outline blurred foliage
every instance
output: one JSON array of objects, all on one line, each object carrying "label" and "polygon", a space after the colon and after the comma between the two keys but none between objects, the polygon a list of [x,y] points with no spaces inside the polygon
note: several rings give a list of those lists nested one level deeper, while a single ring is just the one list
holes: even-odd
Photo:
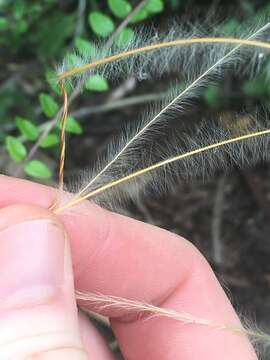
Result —
[{"label": "blurred foliage", "polygon": [[[44,154],[49,158],[56,159],[59,145],[59,123],[40,144],[39,151],[31,161],[24,163],[30,150],[48,123],[56,116],[62,104],[61,91],[55,81],[55,67],[63,58],[70,64],[77,64],[81,55],[95,53],[95,40],[99,38],[108,40],[118,26],[133,10],[139,2],[130,0],[42,0],[38,1],[26,0],[0,0],[0,47],[1,51],[0,94],[0,141],[12,160],[17,163],[22,162],[25,173],[30,177],[45,178],[52,176],[52,172],[44,161]],[[135,27],[144,24],[154,22],[162,17],[176,15],[181,16],[185,11],[192,12],[198,4],[208,9],[211,2],[207,1],[192,0],[188,2],[181,0],[148,0],[114,39],[116,45],[121,46],[133,40]],[[246,18],[265,15],[270,16],[270,6],[267,1],[256,1],[246,0],[239,2],[237,11],[215,29],[217,33],[231,36]],[[269,85],[265,82],[266,76],[250,81],[246,81],[242,87],[243,95],[251,97],[270,96]],[[100,75],[96,75],[89,78],[85,84],[85,89],[91,92],[100,93],[110,91],[111,85],[108,80]],[[219,107],[222,103],[222,95],[219,88],[211,86],[206,89],[204,98],[207,104],[212,107]],[[69,116],[66,130],[69,134],[80,136],[85,129],[76,118]],[[228,7],[235,4],[231,1],[226,1]],[[269,64],[265,71],[270,74]],[[72,52],[75,47],[77,54]],[[68,92],[73,91],[70,86]]]},{"label": "blurred foliage", "polygon": [[[107,40],[123,19],[130,14],[135,5],[127,0],[108,0],[99,5],[97,1],[72,1],[44,0],[37,2],[26,0],[0,0],[0,32],[1,62],[5,71],[0,72],[0,116],[1,120],[0,124],[1,134],[0,139],[13,162],[23,162],[33,144],[38,138],[44,128],[44,123],[52,120],[57,114],[61,106],[61,90],[55,81],[55,66],[63,57],[72,67],[78,63],[80,55],[90,54],[96,52],[94,42],[97,36]],[[131,20],[131,23],[137,23],[162,11],[164,7],[163,0],[149,0]],[[35,159],[24,165],[24,171],[29,177],[48,178],[53,174],[42,160]],[[59,140],[60,122],[56,127],[40,144],[40,150],[55,158]],[[100,75],[96,75],[89,78],[85,84],[85,89],[94,92],[104,92],[110,89],[109,81]],[[132,27],[124,27],[114,40],[119,47],[132,40],[134,35]],[[66,131],[74,135],[80,135],[84,132],[81,125],[74,117],[68,116]],[[71,53],[75,46],[78,55]]]}]

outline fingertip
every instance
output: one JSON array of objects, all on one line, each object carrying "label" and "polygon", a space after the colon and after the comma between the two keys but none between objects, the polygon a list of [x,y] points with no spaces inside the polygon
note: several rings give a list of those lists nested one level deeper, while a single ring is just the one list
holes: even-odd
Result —
[{"label": "fingertip", "polygon": [[74,293],[73,278],[68,237],[61,222],[48,210],[33,205],[12,205],[0,210],[0,344],[0,359],[27,358],[37,353],[40,359],[53,359],[54,353],[72,358],[70,354],[81,354],[78,358],[85,359],[79,334],[76,304]]},{"label": "fingertip", "polygon": [[64,231],[64,227],[62,223],[59,218],[50,210],[45,208],[38,205],[28,204],[12,204],[7,206],[0,209],[0,231],[1,231],[8,227],[18,223],[23,222],[41,219],[46,219],[54,223]]}]

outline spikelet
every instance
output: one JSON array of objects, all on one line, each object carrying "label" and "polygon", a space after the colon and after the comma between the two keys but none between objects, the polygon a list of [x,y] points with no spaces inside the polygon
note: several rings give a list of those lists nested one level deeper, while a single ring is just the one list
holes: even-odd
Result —
[{"label": "spikelet", "polygon": [[[106,42],[96,42],[91,48],[90,52],[85,51],[80,53],[75,49],[71,57],[66,57],[57,69],[58,76],[61,80],[65,72],[65,79],[73,85],[82,78],[86,79],[90,76],[98,73],[113,81],[117,81],[128,74],[140,80],[156,79],[173,73],[175,75],[184,74],[188,81],[198,76],[221,58],[230,50],[245,39],[267,41],[268,36],[267,27],[263,30],[263,26],[251,24],[236,29],[231,40],[227,37],[223,38],[216,31],[211,34],[200,27],[181,25],[174,21],[169,24],[168,29],[160,33],[154,29],[139,28],[132,41],[120,47],[114,45],[110,48],[106,48]],[[251,43],[241,47],[241,59],[247,57],[249,65],[244,71],[253,76],[254,72],[263,61],[265,52],[269,52],[269,48],[265,49],[258,44],[254,47]],[[236,55],[233,64],[235,71],[240,71]],[[112,61],[103,62],[102,59],[113,57]],[[97,62],[95,68],[86,66]]]},{"label": "spikelet", "polygon": [[[76,186],[72,186],[72,191],[76,193],[75,198],[82,197],[104,185],[132,172],[168,158],[181,154],[186,151],[192,151],[194,146],[203,147],[212,142],[217,142],[230,137],[232,134],[219,126],[212,125],[211,120],[206,120],[201,124],[196,123],[191,130],[186,129],[185,120],[180,119],[194,104],[195,100],[201,95],[202,88],[225,77],[229,71],[237,72],[247,70],[250,64],[251,73],[256,75],[260,68],[259,64],[263,58],[252,48],[240,45],[215,47],[212,43],[209,49],[209,45],[188,47],[191,53],[185,48],[181,55],[182,47],[167,48],[158,51],[169,51],[172,58],[176,58],[177,67],[189,74],[186,78],[189,82],[186,88],[179,92],[176,85],[164,101],[159,104],[131,126],[127,125],[120,136],[109,144],[107,151],[98,161],[96,168],[82,174]],[[167,166],[158,174],[146,173],[141,177],[132,182],[132,186],[125,184],[112,192],[108,191],[101,196],[95,198],[96,202],[111,209],[115,210],[119,203],[123,204],[126,198],[136,199],[139,190],[147,184],[152,184],[155,192],[171,184],[162,180],[166,178],[183,178],[196,177],[200,171],[202,176],[208,175],[216,167],[223,167],[241,158],[234,155],[244,153],[238,149],[249,145],[250,141],[245,145],[232,145],[229,150],[231,155],[227,156],[225,149],[217,152],[222,155],[218,159],[214,152],[208,156],[200,155],[193,159],[189,158],[180,165]],[[249,40],[269,38],[270,22],[248,36]],[[151,53],[143,54],[145,64],[155,62],[158,57],[156,53],[153,60]],[[244,165],[254,161],[245,156],[245,161],[238,161],[238,165]],[[266,127],[260,127],[255,124],[249,130],[259,131]],[[258,144],[257,160],[262,152],[262,146]],[[167,65],[162,68],[167,69],[170,62],[174,67],[174,63],[171,59]],[[255,57],[257,59],[257,71],[254,65]],[[161,55],[157,63],[162,64]],[[264,62],[269,57],[264,54]],[[256,141],[260,144],[261,140],[255,140],[252,144]],[[163,134],[169,132],[169,137]],[[197,160],[202,157],[201,163]],[[157,72],[162,73],[161,68]],[[154,140],[157,136],[159,141]]]},{"label": "spikelet", "polygon": [[163,308],[147,303],[130,299],[107,295],[94,293],[87,293],[76,291],[76,298],[83,304],[91,305],[91,308],[95,310],[96,312],[105,314],[109,311],[114,311],[115,317],[126,315],[137,315],[138,319],[140,317],[145,319],[145,321],[155,317],[161,317],[180,322],[186,325],[200,326],[218,330],[231,332],[236,335],[247,336],[254,346],[257,352],[266,356],[269,353],[270,337],[267,333],[259,329],[252,323],[244,317],[242,315],[242,326],[238,326],[230,324],[216,322],[209,319],[198,317],[186,312],[181,312],[171,309]]},{"label": "spikelet", "polygon": [[[180,94],[176,87],[164,102],[158,105],[139,121],[123,130],[121,138],[113,141],[109,146],[106,154],[100,159],[96,169],[84,174],[72,200],[54,211],[59,213],[89,197],[101,205],[112,208],[126,197],[136,198],[139,190],[159,192],[170,186],[172,181],[199,176],[207,176],[218,167],[226,169],[232,165],[249,166],[261,159],[269,159],[269,109],[256,109],[252,112],[243,111],[230,114],[226,113],[199,119],[193,125],[187,122],[188,112],[201,93],[202,88],[212,82],[224,78],[228,71],[248,73],[251,78],[259,72],[262,64],[269,59],[269,54],[265,51],[238,44],[215,45],[202,45],[187,47],[168,47],[126,58],[116,63],[110,62],[102,65],[95,70],[88,70],[87,76],[97,72],[113,79],[129,73],[140,79],[162,76],[174,72],[184,74],[189,85]],[[153,316],[162,316],[178,321],[200,325],[249,336],[256,341],[260,341],[267,346],[270,342],[269,336],[252,327],[238,328],[225,324],[214,323],[209,319],[201,319],[192,315],[137,302],[132,300],[103,295],[91,294],[76,292],[77,299],[90,302],[97,305],[97,310],[111,308],[144,313]],[[250,33],[249,39],[269,40],[270,22],[260,29]],[[102,49],[90,61],[114,54],[114,49]],[[144,47],[156,40],[160,41],[160,37],[143,40]],[[176,35],[173,30],[164,41],[172,41]],[[130,47],[142,46],[141,36]],[[134,191],[130,192],[130,183],[131,179]],[[61,71],[68,70],[66,63]],[[75,75],[75,82],[82,75]],[[129,47],[121,51],[129,51]],[[82,65],[86,61],[82,58]]]}]

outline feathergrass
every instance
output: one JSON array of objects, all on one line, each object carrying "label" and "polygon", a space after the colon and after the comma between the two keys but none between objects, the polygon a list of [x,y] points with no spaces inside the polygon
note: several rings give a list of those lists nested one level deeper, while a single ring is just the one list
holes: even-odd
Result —
[{"label": "feathergrass", "polygon": [[[226,145],[262,136],[270,135],[270,129],[267,129],[233,137],[185,152],[155,163],[151,165],[104,184],[93,190],[85,194],[85,192],[96,180],[103,173],[119,158],[130,145],[136,139],[165,112],[169,109],[190,90],[202,81],[208,74],[242,46],[250,46],[270,50],[270,44],[266,42],[252,39],[259,32],[269,27],[270,23],[268,23],[247,39],[227,38],[203,38],[181,39],[156,44],[148,45],[144,47],[134,49],[100,59],[91,63],[80,66],[59,74],[58,81],[62,84],[64,101],[64,110],[62,122],[62,139],[61,160],[59,181],[61,189],[63,182],[64,156],[65,148],[64,129],[67,113],[67,99],[63,84],[64,80],[75,75],[98,66],[111,62],[120,60],[142,52],[148,52],[152,50],[176,46],[186,46],[196,44],[220,44],[237,45],[198,77],[183,91],[179,94],[171,101],[122,147],[115,157],[81,190],[69,201],[65,204],[52,210],[58,215],[87,199],[90,199],[108,190],[130,181],[138,177],[176,162],[187,158],[213,150]],[[270,337],[266,334],[246,328],[239,327],[221,323],[214,322],[209,319],[200,318],[188,313],[180,312],[170,309],[164,309],[150,304],[113,296],[105,295],[100,295],[76,291],[76,296],[77,300],[86,301],[97,306],[98,310],[114,309],[124,311],[142,313],[152,316],[161,316],[188,324],[195,324],[221,330],[229,331],[236,334],[244,335],[270,343]]]},{"label": "feathergrass", "polygon": [[104,185],[93,191],[85,195],[78,198],[72,199],[64,205],[54,210],[57,214],[62,212],[80,203],[84,200],[92,198],[97,195],[105,191],[115,187],[119,185],[129,181],[139,176],[141,176],[151,171],[156,170],[167,165],[186,158],[208,151],[230,144],[240,141],[242,141],[260,136],[266,135],[270,135],[270,129],[264,130],[239,136],[221,141],[217,143],[208,145],[182,154],[176,155],[175,157],[159,162],[148,167],[137,171],[114,181]]},{"label": "feathergrass", "polygon": [[[248,46],[255,47],[263,49],[270,49],[270,44],[267,42],[257,40],[253,40],[236,38],[208,37],[210,38],[204,37],[206,38],[202,38],[180,39],[171,41],[149,45],[139,48],[133,49],[97,60],[91,63],[85,64],[62,73],[58,74],[58,81],[63,81],[63,80],[101,65],[116,61],[144,52],[148,52],[154,50],[171,47],[178,46],[186,46],[196,44],[224,44],[231,45]],[[267,23],[265,27],[269,26]]]},{"label": "feathergrass", "polygon": [[216,322],[211,320],[195,316],[186,312],[179,312],[173,309],[163,308],[147,303],[124,298],[120,297],[114,296],[76,291],[76,299],[90,304],[100,311],[113,310],[122,312],[124,311],[129,314],[136,313],[140,315],[146,315],[146,319],[150,319],[154,317],[162,317],[181,322],[188,325],[197,325],[219,330],[228,331],[238,335],[247,336],[254,340],[270,343],[270,339],[269,335],[260,331],[255,331],[249,328],[246,328],[239,326]]},{"label": "feathergrass", "polygon": [[[79,199],[101,175],[105,173],[121,156],[126,150],[132,144],[153,124],[167,111],[192,90],[208,75],[239,49],[241,46],[246,45],[266,48],[270,50],[270,44],[256,40],[252,40],[257,34],[262,32],[269,27],[270,23],[267,23],[253,34],[247,39],[219,38],[204,38],[184,39],[180,39],[173,41],[149,45],[141,48],[135,49],[96,61],[91,64],[87,64],[81,67],[71,70],[72,73],[67,72],[59,76],[59,81],[61,82],[63,91],[65,91],[63,83],[64,79],[75,74],[76,73],[85,71],[96,66],[121,59],[144,51],[148,51],[160,48],[171,46],[187,45],[205,43],[226,43],[235,44],[238,46],[235,47],[218,60],[198,77],[179,94],[164,107],[149,121],[130,139],[126,143],[119,151],[112,160],[108,162],[98,174],[92,179],[75,195],[75,199]],[[62,126],[61,136],[64,145],[65,130]],[[63,156],[60,160],[60,169],[64,169]],[[66,116],[67,110],[67,102],[64,108],[64,113]],[[63,154],[63,148],[60,153]]]}]

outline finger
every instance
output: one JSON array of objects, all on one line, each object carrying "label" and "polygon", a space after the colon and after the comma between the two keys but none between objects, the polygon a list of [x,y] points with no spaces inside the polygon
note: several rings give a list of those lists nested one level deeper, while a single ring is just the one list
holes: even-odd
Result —
[{"label": "finger", "polygon": [[[214,321],[240,326],[239,320],[207,263],[192,245],[179,237],[165,231],[106,211],[88,203],[64,213],[62,218],[70,235],[76,283],[78,290],[96,292],[150,302],[158,305],[172,308]],[[225,331],[215,330],[192,324],[184,326],[176,321],[158,318],[147,320],[125,321],[117,318],[111,321],[124,353],[128,359],[178,359],[192,360],[198,358],[226,360],[243,358],[247,360],[256,358],[255,354],[246,338]],[[44,205],[53,199],[54,193],[50,189],[29,183],[0,179],[0,187],[3,191],[4,201],[26,200],[36,202],[38,195]],[[15,188],[16,194],[6,195],[5,189]],[[111,317],[120,315],[110,312]]]},{"label": "finger", "polygon": [[89,358],[95,360],[111,360],[115,359],[112,353],[104,339],[100,335],[95,327],[89,320],[87,316],[81,312],[79,312],[79,323],[80,331],[84,347],[89,355]]},{"label": "finger", "polygon": [[74,297],[74,291],[71,261],[68,241],[64,228],[55,216],[45,209],[36,206],[15,205],[0,209],[0,344],[0,359],[82,359],[89,359],[82,346],[78,324],[76,304]]}]

